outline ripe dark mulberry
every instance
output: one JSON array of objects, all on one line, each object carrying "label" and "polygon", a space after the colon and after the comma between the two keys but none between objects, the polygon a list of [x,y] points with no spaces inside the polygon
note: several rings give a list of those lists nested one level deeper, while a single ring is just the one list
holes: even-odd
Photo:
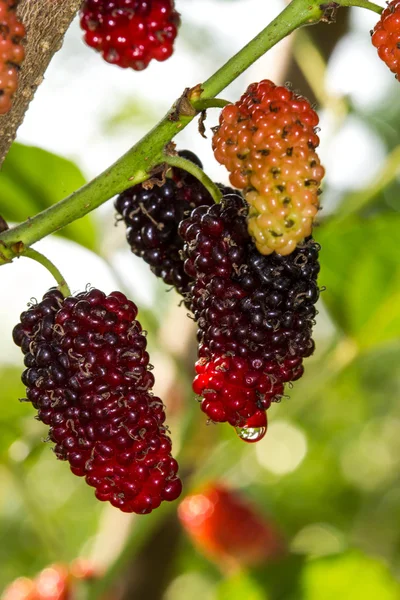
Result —
[{"label": "ripe dark mulberry", "polygon": [[377,48],[379,56],[396,76],[398,80],[400,77],[400,0],[392,0],[385,9],[382,14],[372,33],[372,44]]},{"label": "ripe dark mulberry", "polygon": [[213,137],[213,146],[216,159],[228,169],[232,185],[244,191],[245,198],[250,206],[248,221],[249,229],[261,254],[277,253],[283,255],[290,254],[301,241],[311,234],[313,222],[319,207],[319,188],[324,172],[315,150],[320,142],[315,130],[319,122],[318,117],[307,100],[284,87],[275,86],[271,81],[265,80],[250,85],[239,101],[224,108],[220,116],[220,124]]},{"label": "ripe dark mulberry", "polygon": [[[184,272],[181,251],[184,243],[178,233],[178,224],[196,207],[202,205],[212,206],[213,202],[212,197],[206,189],[196,178],[179,168],[171,168],[172,177],[159,187],[155,185],[152,189],[146,189],[140,184],[136,185],[119,195],[115,203],[116,210],[122,217],[127,227],[127,239],[133,253],[142,258],[149,264],[153,273],[157,276],[162,278],[166,284],[174,286],[182,295],[187,293],[191,278]],[[178,154],[202,167],[200,160],[193,153],[184,150]]]},{"label": "ripe dark mulberry", "polygon": [[21,378],[27,389],[27,398],[38,411],[38,419],[50,427],[49,439],[55,443],[54,451],[59,460],[68,460],[73,474],[86,477],[86,482],[95,488],[96,497],[126,512],[149,513],[164,500],[175,500],[181,492],[181,483],[177,475],[178,463],[171,457],[171,442],[167,434],[163,403],[150,392],[155,380],[150,369],[145,337],[138,321],[136,305],[119,292],[114,292],[107,296],[96,288],[64,299],[59,291],[53,289],[44,295],[43,300],[22,314],[20,323],[13,329],[14,342],[23,350],[26,368]]},{"label": "ripe dark mulberry", "polygon": [[318,256],[319,246],[309,237],[292,253],[286,257],[275,254],[264,256],[257,251],[246,229],[247,206],[241,195],[232,190],[217,206],[197,208],[180,226],[180,233],[185,241],[184,252],[186,256],[185,271],[195,280],[191,287],[191,307],[198,326],[199,356],[193,390],[202,397],[202,408],[213,421],[227,422],[237,427],[250,426],[249,420],[283,395],[285,383],[297,380],[303,373],[302,359],[313,353],[312,327],[316,313],[315,306],[319,293],[316,281],[319,270]]},{"label": "ripe dark mulberry", "polygon": [[12,103],[12,98],[17,89],[18,83],[18,74],[20,66],[25,56],[25,52],[21,42],[25,35],[25,28],[16,15],[16,0],[0,0],[0,114],[5,114],[11,109]]},{"label": "ripe dark mulberry", "polygon": [[106,61],[124,68],[131,68],[138,71],[145,69],[151,60],[163,61],[169,58],[173,52],[173,46],[180,23],[179,13],[174,9],[174,0],[85,0],[81,9],[81,26],[85,33],[84,39],[88,45],[100,52]]}]

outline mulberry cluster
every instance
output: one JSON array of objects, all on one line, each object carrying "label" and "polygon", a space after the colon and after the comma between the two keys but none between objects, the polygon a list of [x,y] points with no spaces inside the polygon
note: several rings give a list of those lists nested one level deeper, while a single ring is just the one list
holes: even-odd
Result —
[{"label": "mulberry cluster", "polygon": [[379,56],[396,76],[398,80],[400,77],[400,0],[392,0],[384,10],[378,22],[371,33],[372,35],[372,44],[377,48]]},{"label": "mulberry cluster", "polygon": [[173,52],[173,45],[180,22],[180,17],[174,6],[174,0],[85,0],[81,9],[81,26],[85,33],[84,38],[87,44],[100,52],[106,61],[124,68],[131,68],[138,71],[145,69],[151,60],[163,61],[169,58]]},{"label": "mulberry cluster", "polygon": [[25,35],[25,27],[19,20],[16,14],[16,0],[0,0],[0,114],[5,114],[11,109],[12,103],[12,98],[17,89],[18,83],[18,72],[25,55],[24,47],[20,44]]},{"label": "mulberry cluster", "polygon": [[126,512],[149,513],[164,500],[175,500],[181,492],[181,483],[176,474],[178,465],[171,455],[171,442],[164,424],[165,416],[162,402],[150,392],[155,380],[150,369],[145,337],[138,321],[136,305],[119,292],[114,292],[107,296],[96,288],[65,299],[58,290],[52,289],[44,295],[43,300],[22,313],[20,322],[13,330],[14,341],[24,352],[26,369],[21,378],[27,389],[27,398],[38,411],[38,419],[50,427],[49,439],[55,443],[54,452],[59,460],[67,460],[74,474],[85,477],[87,483],[95,488],[96,497]]},{"label": "mulberry cluster", "polygon": [[261,256],[255,247],[247,230],[246,219],[248,208],[241,195],[233,190],[224,196],[222,203],[211,207],[198,207],[180,226],[180,233],[185,241],[185,270],[194,280],[191,290],[192,309],[198,325],[199,359],[196,365],[197,374],[193,385],[194,391],[202,397],[202,410],[214,421],[227,422],[236,427],[262,427],[266,425],[265,410],[283,395],[285,383],[298,379],[303,373],[302,359],[313,354],[312,328],[316,313],[315,304],[320,293],[316,281],[319,270],[318,256],[319,246],[309,237],[288,256],[273,255]]},{"label": "mulberry cluster", "polygon": [[213,140],[215,158],[229,170],[231,185],[244,190],[246,200],[250,206],[248,219],[250,232],[260,253],[265,255],[275,252],[285,256],[294,251],[296,245],[311,234],[313,222],[319,208],[319,187],[325,172],[315,150],[320,143],[316,131],[318,117],[307,100],[284,87],[275,86],[271,81],[264,80],[250,86],[238,102],[223,109],[220,116],[220,125],[216,128]]},{"label": "mulberry cluster", "polygon": [[[182,238],[178,234],[178,224],[196,207],[203,205],[211,206],[213,202],[212,197],[203,185],[193,176],[179,168],[172,168],[172,178],[167,180],[161,187],[155,186],[151,189],[146,189],[140,184],[136,185],[119,195],[115,202],[115,208],[122,217],[127,227],[127,239],[133,253],[142,258],[149,264],[153,273],[162,279],[166,284],[174,286],[178,292],[184,295],[188,292],[191,279],[184,271],[181,253],[183,246]],[[191,152],[183,150],[179,155],[202,167],[200,160]]]}]

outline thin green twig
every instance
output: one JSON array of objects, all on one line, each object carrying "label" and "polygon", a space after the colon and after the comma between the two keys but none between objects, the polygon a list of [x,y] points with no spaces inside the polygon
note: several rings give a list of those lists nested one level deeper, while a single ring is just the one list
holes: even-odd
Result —
[{"label": "thin green twig", "polygon": [[219,203],[222,197],[222,193],[217,186],[198,165],[178,155],[172,155],[164,154],[164,162],[173,167],[185,170],[199,180],[202,184],[209,192],[215,202]]},{"label": "thin green twig", "polygon": [[46,257],[42,254],[35,250],[30,248],[26,248],[20,255],[34,260],[39,263],[47,269],[54,277],[58,284],[58,288],[65,298],[71,295],[71,292],[69,287],[61,273],[55,265]]},{"label": "thin green twig", "polygon": [[367,0],[336,0],[337,4],[343,7],[355,7],[364,8],[372,11],[380,15],[383,11],[383,7],[376,4]]},{"label": "thin green twig", "polygon": [[212,98],[210,99],[200,99],[191,101],[192,106],[198,111],[202,111],[211,108],[223,108],[231,103],[230,101],[218,98]]}]

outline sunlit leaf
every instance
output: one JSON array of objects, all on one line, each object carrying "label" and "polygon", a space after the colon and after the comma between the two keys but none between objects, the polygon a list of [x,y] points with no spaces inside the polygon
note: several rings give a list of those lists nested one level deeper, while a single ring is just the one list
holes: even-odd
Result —
[{"label": "sunlit leaf", "polygon": [[[23,221],[54,204],[85,184],[85,178],[77,166],[71,161],[39,148],[20,144],[14,143],[9,152],[0,173],[0,214],[7,220],[17,222]],[[90,216],[85,216],[62,229],[59,234],[91,249],[95,249],[96,245],[95,227]]]},{"label": "sunlit leaf", "polygon": [[328,288],[323,295],[323,299],[340,327],[349,335],[355,338],[361,347],[368,347],[398,337],[400,333],[400,317],[398,309],[400,298],[400,257],[397,238],[400,225],[400,215],[385,213],[370,219],[350,218],[338,223],[333,221],[325,225],[317,234],[322,246],[320,283]]},{"label": "sunlit leaf", "polygon": [[249,574],[241,573],[230,578],[226,579],[218,586],[216,600],[268,600],[269,596],[267,591],[255,580],[249,575]]},{"label": "sunlit leaf", "polygon": [[316,560],[308,563],[303,572],[303,600],[338,600],[338,598],[345,600],[397,600],[400,596],[400,587],[384,564],[374,559],[356,552],[350,553],[326,559]]}]

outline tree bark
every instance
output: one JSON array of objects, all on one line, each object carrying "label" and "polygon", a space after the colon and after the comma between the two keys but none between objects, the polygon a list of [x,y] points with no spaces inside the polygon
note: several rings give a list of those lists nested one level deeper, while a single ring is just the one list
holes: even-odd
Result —
[{"label": "tree bark", "polygon": [[8,114],[0,116],[0,167],[16,135],[17,131],[23,120],[26,112],[38,86],[43,82],[45,72],[54,54],[61,48],[64,36],[72,20],[80,7],[82,0],[20,0],[17,11],[26,28],[27,33],[25,43],[26,56],[19,75],[19,84],[18,89],[13,99],[13,106]]}]

